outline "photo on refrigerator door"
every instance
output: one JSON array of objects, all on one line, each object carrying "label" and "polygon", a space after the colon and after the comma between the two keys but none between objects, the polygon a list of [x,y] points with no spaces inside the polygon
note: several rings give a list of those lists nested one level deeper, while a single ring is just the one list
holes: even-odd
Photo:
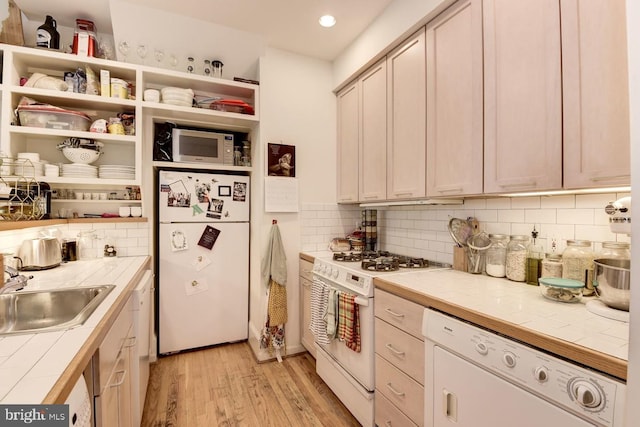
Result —
[{"label": "photo on refrigerator door", "polygon": [[235,201],[246,202],[247,185],[246,183],[242,182],[234,182],[233,193],[233,200]]},{"label": "photo on refrigerator door", "polygon": [[178,180],[170,184],[169,185],[170,190],[168,194],[168,198],[167,207],[190,207],[191,201],[191,196],[182,180]]},{"label": "photo on refrigerator door", "polygon": [[222,215],[222,212],[224,204],[224,200],[218,199],[213,199],[209,201],[206,217],[207,216],[208,218],[221,219]]},{"label": "photo on refrigerator door", "polygon": [[209,194],[211,190],[211,185],[206,182],[202,182],[196,178],[195,187],[195,191],[198,203],[209,203],[210,199]]},{"label": "photo on refrigerator door", "polygon": [[212,249],[221,232],[220,230],[208,225],[207,225],[200,238],[198,242],[199,246],[206,248],[210,250]]}]

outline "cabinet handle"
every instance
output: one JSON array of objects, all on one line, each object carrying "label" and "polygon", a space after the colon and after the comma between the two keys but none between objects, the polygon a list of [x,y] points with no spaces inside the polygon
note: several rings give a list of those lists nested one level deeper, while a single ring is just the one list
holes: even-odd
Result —
[{"label": "cabinet handle", "polygon": [[386,348],[398,356],[404,356],[405,354],[405,352],[395,349],[391,344],[387,343],[385,346]]},{"label": "cabinet handle", "polygon": [[398,192],[394,193],[394,196],[412,196],[413,194],[413,192],[409,191],[411,192]]},{"label": "cabinet handle", "polygon": [[386,308],[385,311],[392,315],[392,316],[400,318],[404,318],[406,316],[403,314],[395,312],[392,310],[388,308]]},{"label": "cabinet handle", "polygon": [[456,192],[454,193],[459,193],[463,191],[463,188],[458,186],[458,187],[443,188],[437,189],[435,190],[438,191],[440,193],[451,193]]},{"label": "cabinet handle", "polygon": [[605,176],[591,177],[590,180],[595,182],[612,180],[615,179],[629,178],[631,176],[628,174],[625,174],[621,175]]},{"label": "cabinet handle", "polygon": [[391,421],[387,420],[386,422],[385,420],[385,426],[390,427],[392,427],[392,425]]},{"label": "cabinet handle", "polygon": [[129,341],[128,344],[124,345],[125,348],[129,348],[135,346],[137,343],[137,337],[133,336],[135,337],[128,337],[127,340]]},{"label": "cabinet handle", "polygon": [[530,181],[526,181],[514,183],[499,184],[500,187],[505,188],[509,188],[528,187],[535,186],[536,184],[536,180],[532,180]]},{"label": "cabinet handle", "polygon": [[110,385],[110,387],[118,387],[122,385],[124,383],[126,375],[126,370],[120,370],[122,371],[118,371],[114,372],[117,374],[121,374],[121,376],[120,381],[117,382]]},{"label": "cabinet handle", "polygon": [[370,196],[363,196],[364,199],[377,199],[378,197],[379,196],[372,195]]},{"label": "cabinet handle", "polygon": [[396,390],[391,383],[387,383],[386,385],[389,390],[398,397],[404,397],[406,393]]}]

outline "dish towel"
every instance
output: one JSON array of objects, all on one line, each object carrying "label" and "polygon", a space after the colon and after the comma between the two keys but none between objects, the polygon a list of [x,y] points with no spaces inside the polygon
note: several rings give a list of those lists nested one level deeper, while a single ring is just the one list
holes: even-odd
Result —
[{"label": "dish towel", "polygon": [[344,341],[346,346],[350,349],[358,353],[361,351],[361,342],[359,318],[359,305],[355,301],[355,295],[347,293],[341,292],[339,294],[339,314],[338,337],[341,341]]},{"label": "dish towel", "polygon": [[339,293],[336,289],[330,288],[328,295],[328,299],[327,310],[325,319],[327,324],[326,335],[331,339],[335,338],[337,333],[338,319],[338,301]]},{"label": "dish towel", "polygon": [[317,279],[312,280],[311,295],[311,317],[309,329],[314,336],[317,343],[321,345],[330,345],[330,340],[327,334],[327,328],[326,315],[328,304],[329,288],[325,283]]},{"label": "dish towel", "polygon": [[267,317],[260,341],[260,347],[268,349],[270,352],[274,350],[278,361],[282,362],[282,351],[286,350],[285,341],[285,324],[288,318],[287,309],[287,296],[285,287],[287,276],[286,256],[282,242],[280,232],[277,223],[274,221],[271,228],[267,250],[262,260],[261,273],[268,290]]}]

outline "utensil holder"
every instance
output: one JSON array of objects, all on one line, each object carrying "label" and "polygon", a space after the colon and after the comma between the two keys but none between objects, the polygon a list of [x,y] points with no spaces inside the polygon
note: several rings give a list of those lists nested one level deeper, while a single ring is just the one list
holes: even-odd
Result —
[{"label": "utensil holder", "polygon": [[453,249],[453,269],[455,270],[467,272],[468,268],[468,261],[467,250],[469,248],[455,245]]}]

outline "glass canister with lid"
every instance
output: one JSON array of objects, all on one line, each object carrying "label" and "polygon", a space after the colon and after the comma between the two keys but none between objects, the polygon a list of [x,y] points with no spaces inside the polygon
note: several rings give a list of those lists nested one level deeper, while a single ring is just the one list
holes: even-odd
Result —
[{"label": "glass canister with lid", "polygon": [[505,272],[507,278],[514,281],[522,282],[526,281],[527,259],[529,237],[525,235],[512,235],[507,247]]},{"label": "glass canister with lid", "polygon": [[486,253],[486,263],[485,270],[488,275],[495,277],[505,277],[506,271],[506,261],[507,247],[509,240],[509,236],[504,234],[488,234],[491,241],[491,245]]},{"label": "glass canister with lid", "polygon": [[592,250],[592,245],[590,240],[567,240],[567,246],[562,254],[562,277],[566,279],[572,279],[581,281],[586,285],[582,295],[589,295],[593,294],[593,287],[591,283],[593,274],[593,267],[594,254]]},{"label": "glass canister with lid", "polygon": [[613,259],[630,259],[630,247],[629,243],[623,242],[615,242],[612,241],[608,242],[602,242],[602,249],[596,254],[595,258],[598,259],[602,258]]},{"label": "glass canister with lid", "polygon": [[548,278],[553,277],[558,278],[562,278],[562,258],[560,254],[554,253],[548,253],[545,258],[541,262],[542,265],[541,270],[541,278]]}]

